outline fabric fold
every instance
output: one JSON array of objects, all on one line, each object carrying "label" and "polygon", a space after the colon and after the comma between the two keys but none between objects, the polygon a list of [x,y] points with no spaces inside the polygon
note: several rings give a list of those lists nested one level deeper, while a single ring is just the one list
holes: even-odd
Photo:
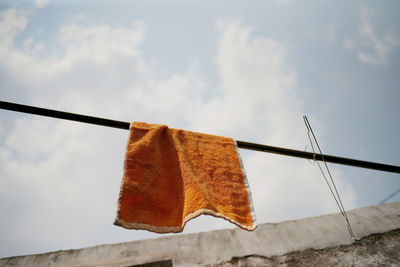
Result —
[{"label": "fabric fold", "polygon": [[251,195],[247,180],[235,141],[230,138],[169,128],[165,125],[149,124],[142,122],[132,122],[124,163],[124,172],[118,204],[118,211],[114,224],[129,229],[141,229],[161,233],[172,232],[176,233],[182,231],[187,221],[202,214],[206,214],[223,218],[247,230],[254,230],[256,225]]}]

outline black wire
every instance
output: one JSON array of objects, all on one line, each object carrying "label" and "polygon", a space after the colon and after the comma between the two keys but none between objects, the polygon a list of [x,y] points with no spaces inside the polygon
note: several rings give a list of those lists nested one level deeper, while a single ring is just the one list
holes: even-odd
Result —
[{"label": "black wire", "polygon": [[68,120],[104,126],[129,130],[130,124],[131,123],[127,122],[113,120],[84,115],[66,112],[54,110],[25,105],[13,103],[8,102],[0,101],[0,108],[3,109],[20,112],[38,115]]},{"label": "black wire", "polygon": [[[353,159],[328,155],[316,154],[308,152],[260,144],[241,141],[236,141],[239,148],[257,151],[272,153],[288,156],[309,159],[314,159],[320,161],[324,161],[339,164],[372,169],[389,172],[400,173],[400,166],[365,161]],[[129,130],[130,122],[126,122],[78,114],[43,108],[25,105],[2,101],[0,101],[0,108],[7,110],[20,112],[38,115],[80,122],[110,127]]]}]

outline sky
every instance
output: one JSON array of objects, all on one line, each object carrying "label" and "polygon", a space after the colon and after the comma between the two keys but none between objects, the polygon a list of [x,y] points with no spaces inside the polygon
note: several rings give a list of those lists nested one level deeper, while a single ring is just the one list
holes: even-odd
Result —
[{"label": "sky", "polygon": [[[302,116],[307,115],[323,152],[327,154],[396,165],[400,165],[400,104],[400,1],[394,1],[216,1],[62,1],[52,0],[19,1],[3,0],[0,5],[0,100],[123,121],[140,121],[163,124],[176,128],[226,136],[239,140],[307,151],[311,150]],[[141,230],[128,230],[114,225],[128,131],[1,110],[0,111],[0,257],[39,253],[159,237],[163,235]],[[258,224],[291,220],[340,212],[316,164],[308,160],[240,149],[241,154],[251,190]],[[346,210],[377,204],[400,187],[400,175],[328,163]],[[204,215],[187,223],[182,234],[236,227],[222,219]],[[400,202],[399,193],[388,202]]]}]

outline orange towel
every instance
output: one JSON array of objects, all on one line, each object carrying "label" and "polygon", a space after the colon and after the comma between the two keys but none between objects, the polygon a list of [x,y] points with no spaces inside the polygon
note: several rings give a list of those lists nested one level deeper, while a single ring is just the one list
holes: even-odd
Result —
[{"label": "orange towel", "polygon": [[119,200],[117,216],[113,224],[130,229],[143,229],[159,233],[174,232],[181,232],[186,222],[202,214],[207,214],[223,218],[247,230],[254,230],[256,226],[250,191],[237,148],[235,140],[229,138],[169,128],[165,125],[149,124],[138,122],[132,122],[130,129],[130,134],[125,158],[124,173]]}]

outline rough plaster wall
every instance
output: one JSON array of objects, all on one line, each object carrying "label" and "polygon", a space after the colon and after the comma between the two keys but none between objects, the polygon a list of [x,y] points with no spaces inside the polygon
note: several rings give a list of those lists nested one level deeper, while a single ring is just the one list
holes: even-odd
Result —
[{"label": "rough plaster wall", "polygon": [[[259,266],[268,266],[268,260],[273,264],[281,262],[288,265],[292,262],[296,265],[305,265],[314,258],[318,258],[321,262],[310,263],[310,265],[329,266],[329,264],[336,265],[352,265],[353,258],[357,258],[359,267],[365,261],[375,266],[374,260],[378,261],[381,254],[389,260],[393,259],[395,266],[400,266],[396,253],[390,256],[381,253],[388,251],[393,247],[399,251],[398,238],[393,244],[389,242],[381,248],[379,242],[376,249],[371,242],[369,249],[362,255],[363,249],[358,247],[358,243],[353,244],[343,218],[340,214],[327,215],[298,220],[282,222],[274,224],[262,224],[253,232],[249,232],[239,229],[228,229],[192,234],[183,234],[117,244],[103,245],[74,250],[60,251],[46,253],[5,258],[0,259],[0,266],[68,266],[75,265],[98,266],[98,263],[105,263],[111,261],[122,261],[156,253],[166,253],[175,266],[204,266],[208,264],[234,264],[235,256],[239,266],[257,266],[257,262],[264,260]],[[363,238],[375,234],[383,234],[400,229],[400,202],[368,207],[346,212],[357,238]],[[354,249],[336,251],[337,255],[334,254],[336,247],[354,245]],[[326,251],[327,258],[319,251]],[[296,255],[297,251],[304,251],[296,256],[289,255]],[[336,263],[337,258],[343,261]],[[367,253],[375,253],[373,257]]]},{"label": "rough plaster wall", "polygon": [[362,239],[351,245],[346,245],[318,250],[313,249],[297,252],[292,252],[281,256],[267,257],[256,255],[251,255],[244,257],[235,257],[228,261],[214,264],[204,265],[208,267],[253,266],[343,266],[400,266],[400,229],[382,234],[376,234]]}]

